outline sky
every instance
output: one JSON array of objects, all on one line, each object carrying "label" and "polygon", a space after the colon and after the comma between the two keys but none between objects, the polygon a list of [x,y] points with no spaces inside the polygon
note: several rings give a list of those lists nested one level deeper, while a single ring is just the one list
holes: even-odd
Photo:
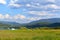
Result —
[{"label": "sky", "polygon": [[33,21],[44,19],[53,18],[60,18],[60,0],[0,0],[0,21],[8,21],[22,23],[27,23]]}]

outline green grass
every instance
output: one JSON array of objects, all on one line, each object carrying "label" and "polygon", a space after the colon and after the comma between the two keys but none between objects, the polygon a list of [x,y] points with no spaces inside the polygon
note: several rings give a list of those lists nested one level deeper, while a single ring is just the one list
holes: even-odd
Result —
[{"label": "green grass", "polygon": [[34,30],[30,29],[22,29],[18,30],[0,30],[0,40],[60,40],[60,30],[58,29],[59,30],[50,29],[46,29],[48,30],[44,29],[32,29]]}]

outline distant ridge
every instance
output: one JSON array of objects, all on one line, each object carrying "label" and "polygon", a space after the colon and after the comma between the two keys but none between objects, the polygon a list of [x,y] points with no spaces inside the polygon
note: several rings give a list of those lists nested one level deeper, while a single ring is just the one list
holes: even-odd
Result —
[{"label": "distant ridge", "polygon": [[[59,23],[60,22],[60,18],[51,18],[47,19],[41,19],[36,21],[32,21],[35,22],[46,22],[53,23],[57,23],[58,22]],[[31,22],[31,23],[32,23],[32,22]]]},{"label": "distant ridge", "polygon": [[42,27],[50,27],[54,28],[55,26],[55,28],[59,26],[60,28],[60,18],[52,18],[48,19],[43,19],[31,22],[26,25],[26,27],[31,28]]},{"label": "distant ridge", "polygon": [[0,27],[13,27],[11,28],[16,27],[14,28],[18,27],[17,28],[23,27],[32,28],[36,28],[45,27],[54,28],[58,28],[56,27],[60,28],[60,18],[51,18],[49,19],[43,19],[35,21],[33,21],[29,23],[22,23],[24,24],[21,23],[13,22],[1,21],[0,22]]}]

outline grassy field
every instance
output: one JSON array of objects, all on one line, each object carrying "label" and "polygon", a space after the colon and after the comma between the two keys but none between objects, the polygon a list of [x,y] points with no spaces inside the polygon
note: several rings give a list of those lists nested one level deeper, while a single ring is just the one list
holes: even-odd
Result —
[{"label": "grassy field", "polygon": [[60,40],[60,30],[58,29],[59,30],[51,29],[46,29],[48,30],[44,29],[32,29],[34,30],[28,29],[22,29],[18,30],[0,30],[0,40]]}]

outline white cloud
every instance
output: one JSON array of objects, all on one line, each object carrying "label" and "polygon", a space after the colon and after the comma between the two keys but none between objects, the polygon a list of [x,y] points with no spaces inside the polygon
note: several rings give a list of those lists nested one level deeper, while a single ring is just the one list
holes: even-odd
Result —
[{"label": "white cloud", "polygon": [[26,4],[27,7],[31,7],[31,4]]},{"label": "white cloud", "polygon": [[53,14],[46,11],[40,11],[42,12],[36,11],[29,11],[28,13],[33,15],[44,16],[54,16],[58,14]]},{"label": "white cloud", "polygon": [[[42,12],[38,11],[28,11],[30,12],[26,12],[30,15],[31,14],[30,18],[29,16],[25,18],[25,19],[29,21],[29,22],[38,20],[42,19],[53,18],[57,17],[58,15],[59,14],[48,13],[51,11],[47,12],[49,11],[40,11]],[[33,15],[33,16],[32,17],[32,15]]]},{"label": "white cloud", "polygon": [[4,19],[13,19],[13,17],[8,14],[5,14],[4,17]]},{"label": "white cloud", "polygon": [[44,12],[34,11],[29,11],[29,14],[38,15],[46,15],[47,13],[48,12]]},{"label": "white cloud", "polygon": [[19,0],[10,0],[11,3],[14,3],[18,1]]},{"label": "white cloud", "polygon": [[1,13],[0,15],[0,19],[4,19],[4,17]]},{"label": "white cloud", "polygon": [[[56,2],[56,0],[44,0],[42,1],[47,3],[47,1],[49,5],[41,5],[44,3],[40,3],[39,0],[31,0],[30,3],[28,3],[24,4],[25,2],[29,2],[27,0],[23,0],[24,3],[22,3],[23,2],[21,1],[19,0],[11,0],[8,6],[15,8],[15,7],[18,8],[23,7],[21,6],[26,7],[30,7],[27,9],[31,10],[36,9],[48,10],[48,8],[57,9],[59,9],[60,7],[60,6],[55,5],[55,3],[53,4],[49,4],[49,2]],[[21,2],[21,5],[20,3],[17,3],[20,1]]]},{"label": "white cloud", "polygon": [[32,21],[39,20],[42,18],[40,17],[31,17],[26,19],[26,20]]},{"label": "white cloud", "polygon": [[19,8],[19,7],[23,5],[17,4],[12,3],[8,5],[11,6]]},{"label": "white cloud", "polygon": [[45,1],[52,2],[57,2],[54,0],[47,0]]},{"label": "white cloud", "polygon": [[7,14],[6,13],[5,18],[10,18],[10,16],[11,15]]},{"label": "white cloud", "polygon": [[31,8],[28,9],[35,11],[32,9],[39,9],[46,10],[53,9],[51,10],[56,10],[60,9],[60,6],[59,6],[55,4],[43,5],[40,4],[36,5],[30,5]]},{"label": "white cloud", "polygon": [[11,6],[16,7],[18,8],[22,6],[22,5],[15,3],[16,2],[19,0],[11,0],[8,5],[8,6],[13,7]]},{"label": "white cloud", "polygon": [[4,19],[13,20],[22,19],[22,20],[26,18],[24,15],[19,14],[12,16],[8,14],[2,15],[4,14],[0,14],[0,19]]},{"label": "white cloud", "polygon": [[[39,20],[41,18],[39,17],[30,17],[30,18],[23,15],[19,14],[12,16],[8,14],[2,15],[4,14],[0,14],[0,19],[2,19],[6,21],[16,21],[17,22],[18,21],[18,22],[22,21],[26,20],[25,21],[30,22],[35,20]],[[19,21],[17,20],[21,20]],[[27,20],[28,20],[29,21],[27,21]]]},{"label": "white cloud", "polygon": [[26,17],[24,15],[18,14],[14,16],[14,19],[25,19]]},{"label": "white cloud", "polygon": [[0,4],[6,4],[6,0],[0,0]]},{"label": "white cloud", "polygon": [[8,14],[2,15],[4,14],[0,14],[0,19],[8,19],[8,20],[13,18]]},{"label": "white cloud", "polygon": [[[30,7],[28,9],[34,11],[34,10],[50,10],[51,11],[51,10],[57,10],[57,9],[60,9],[60,6],[56,5],[56,4],[42,5],[38,3],[35,3],[36,5],[33,4],[26,4],[26,7]],[[52,9],[50,10],[50,9]]]},{"label": "white cloud", "polygon": [[[48,19],[49,18],[53,16],[57,17],[58,15],[57,16],[56,15],[56,14],[48,14],[45,12],[46,13],[42,12],[34,12],[36,11],[32,12],[31,14],[36,15],[40,15],[38,16],[30,17],[32,16],[28,17],[30,16],[26,17],[25,15],[17,14],[13,16],[12,16],[8,14],[2,15],[4,14],[0,14],[0,19],[2,19],[6,21],[11,21],[20,22],[24,22],[22,23],[27,22],[25,23],[38,20],[43,19],[45,18],[46,20],[46,15]],[[45,14],[45,17],[40,17],[41,15],[44,16]],[[35,13],[36,14],[34,14],[34,13]]]},{"label": "white cloud", "polygon": [[46,5],[46,8],[51,8],[56,9],[60,9],[60,6],[53,4],[49,4],[51,5]]}]

